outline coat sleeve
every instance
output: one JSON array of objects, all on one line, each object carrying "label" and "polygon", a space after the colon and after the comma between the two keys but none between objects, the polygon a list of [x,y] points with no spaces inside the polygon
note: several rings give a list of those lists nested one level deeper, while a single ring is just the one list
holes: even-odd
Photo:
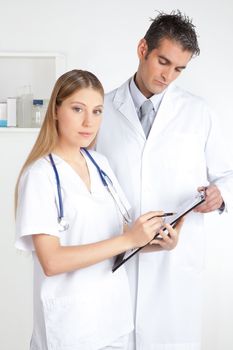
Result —
[{"label": "coat sleeve", "polygon": [[216,185],[219,189],[223,198],[225,205],[225,210],[232,212],[233,210],[233,152],[230,146],[230,140],[224,134],[219,118],[207,107],[206,110],[206,114],[209,120],[209,130],[205,150],[206,154],[207,170],[208,178],[209,182]]}]

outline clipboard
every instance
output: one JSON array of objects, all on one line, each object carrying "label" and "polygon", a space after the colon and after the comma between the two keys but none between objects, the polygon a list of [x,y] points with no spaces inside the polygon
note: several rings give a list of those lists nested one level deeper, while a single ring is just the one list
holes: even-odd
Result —
[{"label": "clipboard", "polygon": [[[199,192],[198,192],[194,195],[183,202],[181,204],[177,209],[176,214],[164,218],[164,222],[169,224],[174,227],[177,221],[195,208],[199,205],[205,201],[205,191],[203,190]],[[112,268],[112,272],[114,272],[122,265],[142,249],[147,245],[147,244],[143,246],[142,247],[133,249],[129,251],[124,252],[118,255],[117,255]],[[154,238],[159,238],[159,233],[156,233]],[[164,229],[163,231],[165,232],[168,230]]]}]

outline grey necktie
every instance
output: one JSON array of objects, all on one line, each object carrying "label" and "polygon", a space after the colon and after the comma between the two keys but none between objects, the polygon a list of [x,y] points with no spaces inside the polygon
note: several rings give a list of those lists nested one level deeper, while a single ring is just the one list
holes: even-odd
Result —
[{"label": "grey necktie", "polygon": [[150,131],[155,117],[155,113],[153,105],[153,103],[149,99],[145,101],[140,108],[139,112],[140,114],[140,118],[141,124],[145,134],[146,138],[148,137]]}]

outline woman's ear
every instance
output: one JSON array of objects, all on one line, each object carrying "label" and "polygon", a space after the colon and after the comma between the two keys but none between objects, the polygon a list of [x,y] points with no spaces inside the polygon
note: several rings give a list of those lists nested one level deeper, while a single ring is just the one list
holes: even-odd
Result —
[{"label": "woman's ear", "polygon": [[146,41],[144,38],[140,40],[138,46],[137,51],[139,59],[145,58],[147,54],[148,48],[148,46]]}]

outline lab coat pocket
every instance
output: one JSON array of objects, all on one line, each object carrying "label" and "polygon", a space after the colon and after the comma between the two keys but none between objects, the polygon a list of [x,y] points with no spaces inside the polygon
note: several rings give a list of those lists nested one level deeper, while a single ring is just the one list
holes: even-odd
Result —
[{"label": "lab coat pocket", "polygon": [[93,325],[93,311],[90,306],[94,304],[86,295],[84,296],[70,295],[72,296],[67,296],[55,298],[47,298],[43,300],[44,315],[48,347],[48,350],[79,349],[88,350],[92,348],[91,343],[92,340],[96,331]]},{"label": "lab coat pocket", "polygon": [[[183,170],[191,171],[189,170],[195,170],[197,165],[201,162],[200,155],[200,143],[197,134],[193,133],[175,133],[171,136],[173,141],[168,143],[167,147],[169,147],[166,159],[168,164],[174,171],[174,167],[176,170],[178,166],[181,166]],[[170,143],[176,145],[172,148],[170,148]]]}]

